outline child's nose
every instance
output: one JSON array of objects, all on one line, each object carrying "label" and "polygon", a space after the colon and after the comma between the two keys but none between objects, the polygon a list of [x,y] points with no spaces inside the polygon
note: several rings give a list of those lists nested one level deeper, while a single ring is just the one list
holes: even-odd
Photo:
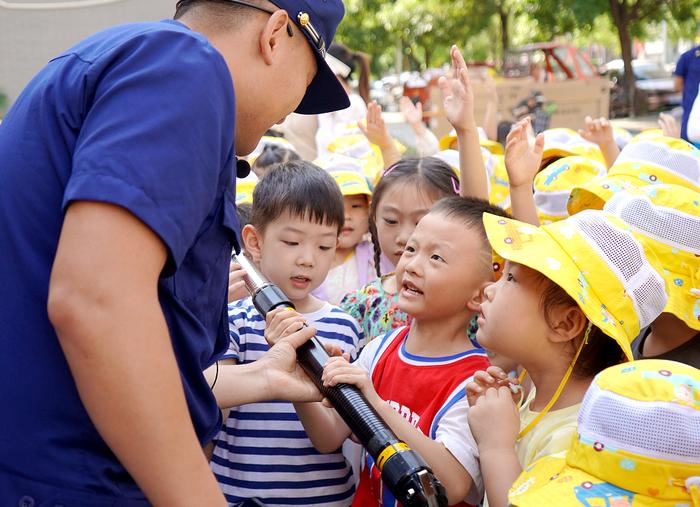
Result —
[{"label": "child's nose", "polygon": [[496,282],[490,282],[484,289],[484,299],[491,301],[495,292],[495,290]]}]

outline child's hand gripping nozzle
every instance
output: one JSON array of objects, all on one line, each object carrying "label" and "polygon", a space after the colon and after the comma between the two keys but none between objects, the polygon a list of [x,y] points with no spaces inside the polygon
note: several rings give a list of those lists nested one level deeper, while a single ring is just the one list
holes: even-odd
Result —
[{"label": "child's hand gripping nozzle", "polygon": [[[321,378],[323,368],[329,358],[324,346],[314,337],[297,349],[297,359],[299,363],[321,392],[331,403],[348,426],[374,460],[381,473],[383,481],[398,501],[406,507],[440,507],[447,506],[447,499],[445,489],[419,454],[398,439],[358,389],[354,386],[343,384],[332,387],[324,387]],[[246,271],[245,284],[256,308],[264,318],[270,310],[280,307],[295,308],[284,293],[261,274],[245,255],[241,254],[234,259]]]}]

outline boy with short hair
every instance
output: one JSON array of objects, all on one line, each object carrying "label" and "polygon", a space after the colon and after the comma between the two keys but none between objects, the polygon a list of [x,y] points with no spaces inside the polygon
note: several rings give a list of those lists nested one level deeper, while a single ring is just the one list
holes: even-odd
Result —
[{"label": "boy with short hair", "polygon": [[[295,161],[277,166],[262,178],[254,190],[250,224],[243,228],[242,237],[247,253],[263,274],[286,294],[302,316],[292,326],[296,332],[304,319],[317,330],[317,336],[325,343],[337,346],[352,357],[357,356],[365,337],[356,321],[340,309],[311,295],[312,291],[323,282],[333,261],[339,233],[344,223],[343,197],[337,184],[325,171],[307,162]],[[231,410],[217,439],[212,462],[212,468],[229,502],[235,505],[315,505],[332,507],[349,505],[355,489],[352,469],[339,449],[329,454],[318,453],[308,438],[290,402],[275,401],[245,405]],[[255,361],[269,349],[265,336],[267,325],[248,297],[229,305],[230,348],[225,357],[242,364]]]}]

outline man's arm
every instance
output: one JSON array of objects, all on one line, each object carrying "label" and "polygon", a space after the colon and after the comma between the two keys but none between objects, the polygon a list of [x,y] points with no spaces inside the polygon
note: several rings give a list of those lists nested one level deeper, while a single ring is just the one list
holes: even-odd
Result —
[{"label": "man's arm", "polygon": [[684,79],[683,77],[678,75],[674,75],[674,85],[675,91],[679,92],[683,92],[684,84]]},{"label": "man's arm", "polygon": [[173,506],[206,505],[226,505],[193,429],[167,327],[158,299],[157,284],[167,256],[165,247],[158,236],[125,209],[104,203],[78,201],[67,208],[50,281],[48,312],[71,370],[84,406],[101,435],[153,504]]}]

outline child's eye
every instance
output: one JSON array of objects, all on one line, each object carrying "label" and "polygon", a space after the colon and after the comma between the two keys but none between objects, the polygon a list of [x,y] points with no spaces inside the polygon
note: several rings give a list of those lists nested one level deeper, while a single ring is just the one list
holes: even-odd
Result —
[{"label": "child's eye", "polygon": [[283,243],[289,246],[297,246],[299,244],[298,242],[288,241],[282,240]]},{"label": "child's eye", "polygon": [[320,250],[324,251],[328,251],[332,249],[334,247],[324,246],[319,246]]},{"label": "child's eye", "polygon": [[509,281],[515,281],[515,280],[514,276],[510,273],[507,273],[506,276],[506,280]]},{"label": "child's eye", "polygon": [[442,262],[445,262],[443,258],[440,256],[436,254],[432,254],[434,255],[431,255],[431,259],[434,260]]},{"label": "child's eye", "polygon": [[398,222],[399,221],[391,219],[385,218],[383,218],[384,222],[388,225],[396,225]]},{"label": "child's eye", "polygon": [[359,204],[353,204],[352,207],[352,209],[360,209],[364,208],[364,206]]}]

